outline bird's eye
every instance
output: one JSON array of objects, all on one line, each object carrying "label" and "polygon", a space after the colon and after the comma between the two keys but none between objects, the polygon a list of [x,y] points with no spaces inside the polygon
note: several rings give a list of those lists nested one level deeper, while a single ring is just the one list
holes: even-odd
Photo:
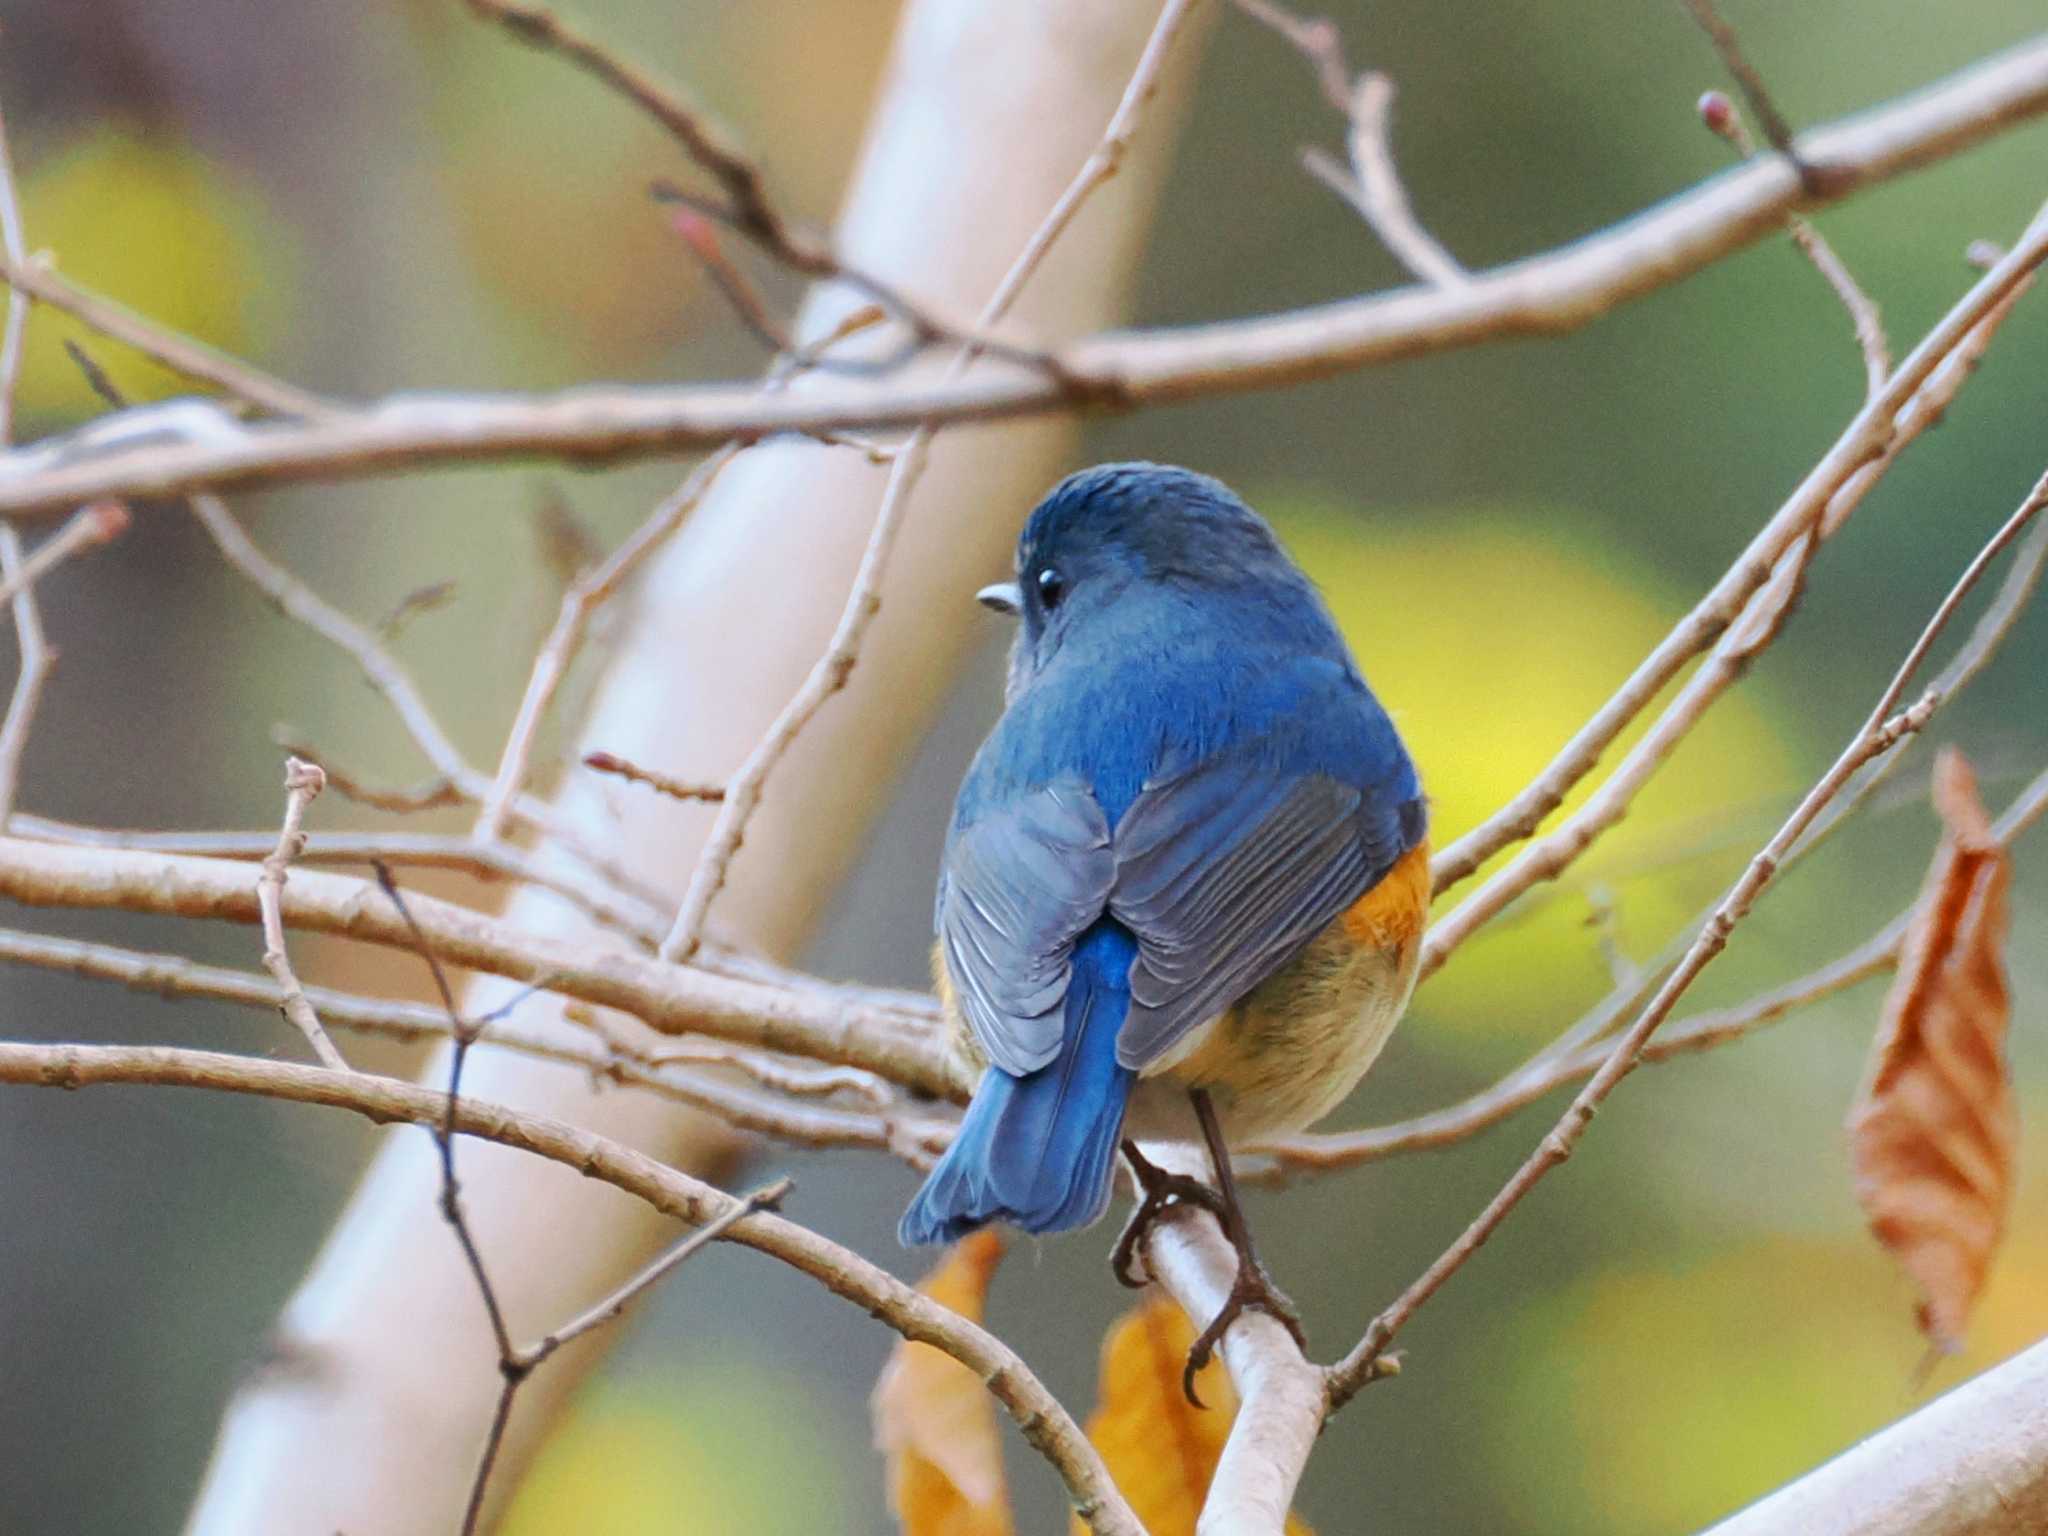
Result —
[{"label": "bird's eye", "polygon": [[1064,578],[1053,567],[1045,567],[1040,570],[1036,578],[1036,584],[1043,607],[1048,611],[1056,608],[1064,595],[1066,588]]}]

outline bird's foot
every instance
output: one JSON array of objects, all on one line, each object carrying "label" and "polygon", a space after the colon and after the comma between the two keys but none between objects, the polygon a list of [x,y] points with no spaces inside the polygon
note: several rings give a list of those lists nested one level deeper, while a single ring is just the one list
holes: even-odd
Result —
[{"label": "bird's foot", "polygon": [[1195,1376],[1209,1362],[1229,1327],[1247,1310],[1263,1311],[1283,1325],[1305,1354],[1308,1345],[1299,1313],[1289,1298],[1278,1289],[1249,1245],[1237,1247],[1238,1267],[1232,1288],[1219,1312],[1192,1344],[1183,1372],[1183,1390],[1190,1403],[1204,1407],[1195,1389]]},{"label": "bird's foot", "polygon": [[1200,1179],[1164,1169],[1143,1156],[1133,1142],[1126,1140],[1122,1149],[1142,1196],[1120,1235],[1111,1255],[1111,1269],[1117,1280],[1128,1288],[1139,1289],[1149,1282],[1135,1267],[1140,1246],[1154,1223],[1178,1205],[1188,1205],[1208,1210],[1228,1226],[1223,1198]]}]

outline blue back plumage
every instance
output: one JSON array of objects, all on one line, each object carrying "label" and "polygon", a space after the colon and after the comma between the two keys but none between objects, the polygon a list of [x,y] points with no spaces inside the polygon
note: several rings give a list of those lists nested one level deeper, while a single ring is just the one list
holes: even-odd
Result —
[{"label": "blue back plumage", "polygon": [[[1217,481],[1159,465],[1112,465],[1071,476],[1036,508],[1019,543],[1018,567],[1023,603],[1004,716],[971,765],[957,800],[936,909],[943,954],[966,1018],[991,1061],[953,1144],[904,1216],[905,1242],[951,1241],[994,1219],[1037,1232],[1086,1225],[1106,1207],[1125,1105],[1139,1068],[1289,957],[1423,835],[1421,789],[1393,726],[1365,684],[1320,597],[1256,515]],[[1238,903],[1213,901],[1208,876],[1222,877]]]}]

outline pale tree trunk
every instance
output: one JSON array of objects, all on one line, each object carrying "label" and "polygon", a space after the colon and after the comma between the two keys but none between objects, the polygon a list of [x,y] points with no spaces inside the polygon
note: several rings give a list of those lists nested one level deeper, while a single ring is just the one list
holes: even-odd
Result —
[{"label": "pale tree trunk", "polygon": [[1713,1528],[1706,1536],[2002,1536],[2048,1531],[2048,1342],[2043,1342],[1969,1382]]},{"label": "pale tree trunk", "polygon": [[[282,1320],[277,1363],[233,1402],[189,1530],[206,1534],[446,1533],[459,1521],[499,1379],[478,1292],[436,1207],[437,1174],[428,1137],[406,1129],[389,1138]],[[953,316],[971,317],[1096,143],[1158,12],[1151,0],[1043,0],[1002,7],[973,0],[910,0],[837,234],[841,254]],[[883,472],[848,450],[777,443],[744,453],[650,572],[584,729],[584,741],[691,779],[720,779],[734,769],[827,646],[874,516]],[[1072,428],[1047,422],[942,435],[916,495],[858,668],[777,771],[714,915],[720,928],[780,956],[799,945],[971,647],[972,589],[1001,573],[1022,512],[1067,463]],[[460,1148],[464,1197],[517,1341],[530,1341],[603,1293],[674,1234],[642,1205],[614,1199],[561,1169],[468,1143]],[[1085,210],[1015,307],[1014,330],[1049,340],[1099,329],[1119,316],[1192,70],[1193,46],[1183,49],[1120,174]],[[685,1168],[720,1169],[733,1152],[725,1131],[647,1096],[594,1092],[582,1076],[486,1050],[469,1067],[465,1091],[587,1122]],[[641,792],[604,797],[579,789],[566,798],[583,830],[646,879],[679,895],[710,819]],[[501,1502],[592,1354],[555,1358],[523,1389],[493,1490]],[[554,903],[519,899],[509,915],[532,926],[572,932]],[[802,329],[814,336],[847,306],[844,295],[814,295]],[[480,986],[467,1002],[481,1008],[503,993]]]}]

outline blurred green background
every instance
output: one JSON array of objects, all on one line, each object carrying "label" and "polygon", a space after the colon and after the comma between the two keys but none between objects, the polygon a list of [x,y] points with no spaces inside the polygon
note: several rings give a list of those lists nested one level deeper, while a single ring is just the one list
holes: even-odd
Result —
[{"label": "blurred green background", "polygon": [[[474,24],[455,0],[280,6],[245,0],[0,0],[0,80],[30,231],[74,277],[330,392],[744,374],[759,358],[639,192],[671,159],[659,137],[581,77]],[[1504,344],[1278,393],[1158,411],[1094,426],[1083,456],[1177,459],[1226,477],[1272,515],[1321,580],[1420,758],[1444,837],[1470,826],[1545,759],[1797,481],[1858,403],[1863,376],[1842,312],[1783,240],[1561,340]],[[1860,1229],[1840,1130],[1882,994],[1869,985],[1730,1050],[1647,1072],[1623,1087],[1575,1159],[1408,1330],[1409,1369],[1330,1428],[1301,1506],[1324,1531],[1677,1532],[1721,1514],[1913,1406],[1909,1289]],[[12,1092],[0,1098],[0,1503],[15,1531],[171,1531],[194,1492],[219,1413],[374,1141],[345,1117],[151,1091]],[[1788,633],[1593,859],[1494,926],[1435,984],[1339,1123],[1361,1125],[1431,1106],[1486,1082],[1604,990],[1599,905],[1626,955],[1647,960],[1722,886],[1852,729],[1940,592],[2040,471],[2048,434],[2048,295],[2026,301],[1961,401],[1827,549]],[[742,1252],[708,1254],[642,1312],[513,1510],[522,1535],[887,1529],[864,1403],[889,1337],[805,1280]],[[342,660],[265,610],[180,517],[163,514],[42,588],[60,666],[28,761],[25,810],[119,825],[265,825],[275,816],[274,720],[348,743],[360,771],[409,780],[421,769]],[[1572,238],[1711,174],[1727,162],[1692,106],[1722,75],[1708,46],[1671,0],[1534,5],[1331,4],[1355,62],[1396,76],[1398,146],[1418,210],[1462,260],[1480,266]],[[258,534],[352,611],[372,618],[424,581],[460,575],[456,600],[413,621],[400,645],[466,749],[490,761],[558,590],[534,511],[555,498],[606,537],[628,526],[673,473],[658,465],[594,476],[480,470],[251,501]],[[1298,58],[1234,14],[1213,47],[1140,290],[1137,320],[1155,325],[1282,307],[1401,281],[1364,228],[1294,164],[1297,146],[1338,140]],[[792,208],[828,219],[888,40],[888,0],[610,0],[584,8],[606,34],[689,81],[755,145]],[[1255,1198],[1264,1251],[1330,1354],[1442,1247],[1548,1123],[1537,1111],[1476,1142]],[[2039,0],[1731,0],[1726,9],[1793,120],[1814,123],[1893,97],[2037,28]],[[1969,281],[1965,245],[2014,235],[2048,191],[2048,125],[2035,125],[1822,219],[1906,349]],[[1695,1000],[1729,999],[1837,953],[1905,903],[1932,847],[1923,746],[1879,807],[1773,894]],[[1000,691],[991,648],[919,760],[811,963],[846,978],[919,983],[942,809]],[[1952,1382],[2048,1332],[2042,1012],[2048,833],[2022,845],[2014,943],[2015,1057],[2029,1129],[2010,1242]],[[1088,1402],[1100,1332],[1123,1305],[1096,1235],[1018,1248],[997,1280],[990,1316],[1071,1402]],[[7,972],[10,1035],[276,1048],[274,1020]],[[1933,736],[1968,747],[1995,806],[2048,758],[2048,614],[2036,613]],[[891,1231],[912,1176],[891,1161],[762,1153],[801,1181],[801,1217],[906,1273]],[[38,912],[7,921],[249,963],[244,933]],[[42,318],[23,387],[24,432],[61,429],[92,407]],[[1015,1480],[1029,1529],[1060,1518],[1051,1477],[1020,1454]],[[167,381],[101,347],[129,389],[165,393]]]}]

